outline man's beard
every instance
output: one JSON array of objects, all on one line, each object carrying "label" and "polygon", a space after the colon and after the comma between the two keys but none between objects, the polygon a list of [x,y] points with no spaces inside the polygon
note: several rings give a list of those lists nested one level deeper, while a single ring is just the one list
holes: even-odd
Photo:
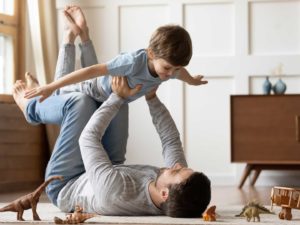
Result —
[{"label": "man's beard", "polygon": [[155,184],[154,182],[156,188],[157,185],[157,182],[159,178],[164,172],[167,168],[160,168],[157,174],[157,176],[155,180]]}]

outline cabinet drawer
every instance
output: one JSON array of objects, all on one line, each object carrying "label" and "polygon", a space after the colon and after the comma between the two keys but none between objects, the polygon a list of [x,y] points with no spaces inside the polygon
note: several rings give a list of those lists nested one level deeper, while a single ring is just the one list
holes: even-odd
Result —
[{"label": "cabinet drawer", "polygon": [[285,95],[277,96],[251,95],[249,96],[231,96],[231,161],[234,162],[271,163],[278,163],[285,164],[300,163],[300,95]]}]

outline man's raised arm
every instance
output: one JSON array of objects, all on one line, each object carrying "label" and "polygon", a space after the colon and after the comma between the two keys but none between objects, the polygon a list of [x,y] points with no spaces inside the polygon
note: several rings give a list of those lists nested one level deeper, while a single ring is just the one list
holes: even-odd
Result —
[{"label": "man's raised arm", "polygon": [[178,163],[179,163],[183,166],[187,166],[187,165],[183,150],[179,132],[173,119],[168,110],[165,106],[159,99],[156,95],[156,90],[152,91],[145,96],[148,104],[153,123],[160,137],[162,144],[163,149],[162,153],[164,158],[164,161],[167,167],[171,167]]},{"label": "man's raised arm", "polygon": [[114,77],[112,83],[112,89],[114,92],[109,97],[95,112],[91,118],[82,132],[79,141],[80,149],[85,168],[90,182],[94,190],[104,186],[108,187],[119,177],[117,173],[114,169],[110,160],[101,142],[101,140],[106,130],[112,119],[116,115],[124,101],[128,97],[135,94],[141,89],[140,85],[133,89],[129,89],[126,78]]}]

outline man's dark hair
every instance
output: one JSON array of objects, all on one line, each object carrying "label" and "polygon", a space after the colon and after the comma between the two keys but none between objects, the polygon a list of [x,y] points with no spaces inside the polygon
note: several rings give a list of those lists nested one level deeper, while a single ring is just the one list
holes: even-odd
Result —
[{"label": "man's dark hair", "polygon": [[167,26],[162,26],[157,29],[153,34],[150,41],[148,48],[152,50],[156,58],[161,58],[165,60],[174,66],[184,66],[188,65],[190,60],[192,56],[192,42],[189,34],[183,27],[176,25],[165,25]]},{"label": "man's dark hair", "polygon": [[193,218],[198,217],[200,218],[210,202],[211,198],[211,188],[210,181],[207,176],[202,173],[194,172],[187,180],[181,183],[169,186],[169,195],[167,200],[161,205],[162,209],[166,215],[172,217]]}]

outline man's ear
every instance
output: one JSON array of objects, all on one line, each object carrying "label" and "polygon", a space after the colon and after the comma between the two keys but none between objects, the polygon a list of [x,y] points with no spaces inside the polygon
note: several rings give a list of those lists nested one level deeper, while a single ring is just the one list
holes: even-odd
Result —
[{"label": "man's ear", "polygon": [[164,201],[166,201],[168,199],[169,193],[169,189],[165,187],[166,188],[161,189],[160,193],[161,197],[163,200]]}]

